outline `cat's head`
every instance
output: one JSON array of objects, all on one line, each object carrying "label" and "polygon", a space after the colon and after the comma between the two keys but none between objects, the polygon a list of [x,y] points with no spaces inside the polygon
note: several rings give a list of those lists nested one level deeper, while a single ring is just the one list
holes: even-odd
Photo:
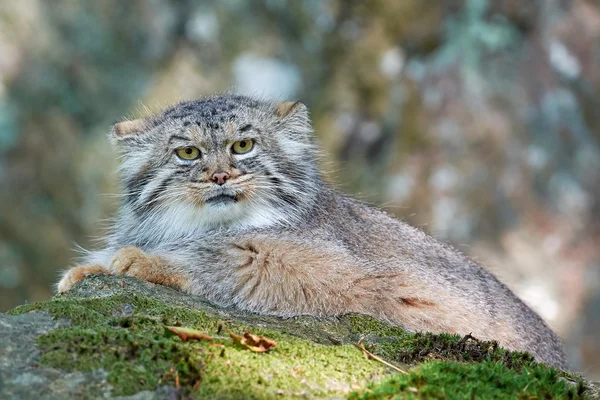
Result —
[{"label": "cat's head", "polygon": [[316,164],[316,152],[307,108],[300,102],[272,103],[237,95],[223,95],[178,104],[152,117],[118,123],[110,131],[111,142],[121,149],[121,172],[123,183],[124,209],[135,214],[138,219],[168,224],[179,224],[182,228],[232,226],[263,226],[275,223],[292,223],[314,199],[320,180]]}]

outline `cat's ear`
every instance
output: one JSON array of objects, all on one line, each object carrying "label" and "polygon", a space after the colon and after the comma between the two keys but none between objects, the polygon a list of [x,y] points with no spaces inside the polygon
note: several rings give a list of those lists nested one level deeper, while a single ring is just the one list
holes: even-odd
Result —
[{"label": "cat's ear", "polygon": [[112,126],[109,133],[109,138],[111,143],[116,144],[120,143],[129,139],[134,139],[138,137],[144,133],[147,129],[147,125],[145,119],[138,119],[134,120],[129,120],[118,123]]},{"label": "cat's ear", "polygon": [[307,107],[303,103],[299,102],[287,102],[276,104],[273,107],[275,115],[277,118],[277,123],[280,132],[285,132],[287,136],[291,137],[300,142],[307,143],[311,143],[313,132]]},{"label": "cat's ear", "polygon": [[286,102],[275,104],[274,109],[275,113],[279,119],[284,120],[291,118],[299,118],[308,120],[308,111],[306,106],[301,102],[297,101],[295,102]]}]

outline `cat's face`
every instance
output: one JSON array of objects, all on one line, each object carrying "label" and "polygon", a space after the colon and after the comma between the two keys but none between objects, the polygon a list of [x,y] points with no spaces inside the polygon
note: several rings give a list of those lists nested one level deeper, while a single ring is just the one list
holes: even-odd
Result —
[{"label": "cat's face", "polygon": [[242,96],[222,96],[179,104],[154,117],[116,124],[111,133],[111,138],[122,150],[121,170],[123,179],[125,206],[142,219],[147,218],[189,227],[199,226],[208,227],[235,225],[262,226],[277,222],[290,221],[305,201],[311,181],[318,178],[315,163],[315,154],[310,125],[305,107],[299,103],[274,104],[256,101]]}]

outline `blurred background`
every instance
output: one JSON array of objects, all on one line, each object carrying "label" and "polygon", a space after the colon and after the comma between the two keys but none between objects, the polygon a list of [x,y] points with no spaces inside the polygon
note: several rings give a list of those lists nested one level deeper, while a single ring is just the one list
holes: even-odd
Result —
[{"label": "blurred background", "polygon": [[321,144],[328,154],[323,164],[329,180],[345,192],[382,207],[444,241],[450,242],[497,274],[565,339],[571,361],[589,377],[600,380],[600,0],[406,0],[344,1],[224,0],[214,1],[118,0],[86,1],[0,0],[0,312],[26,302],[49,299],[60,270],[74,262],[74,243],[90,248],[116,208],[116,159],[105,137],[109,125],[146,107],[156,110],[178,101],[229,90],[307,103]]}]

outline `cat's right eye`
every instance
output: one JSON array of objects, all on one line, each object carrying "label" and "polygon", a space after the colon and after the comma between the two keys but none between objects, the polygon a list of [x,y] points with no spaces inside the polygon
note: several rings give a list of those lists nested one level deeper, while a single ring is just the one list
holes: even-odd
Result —
[{"label": "cat's right eye", "polygon": [[176,155],[181,159],[186,161],[190,161],[195,160],[199,158],[201,154],[199,149],[195,147],[191,146],[187,146],[187,147],[180,148],[175,150]]}]

